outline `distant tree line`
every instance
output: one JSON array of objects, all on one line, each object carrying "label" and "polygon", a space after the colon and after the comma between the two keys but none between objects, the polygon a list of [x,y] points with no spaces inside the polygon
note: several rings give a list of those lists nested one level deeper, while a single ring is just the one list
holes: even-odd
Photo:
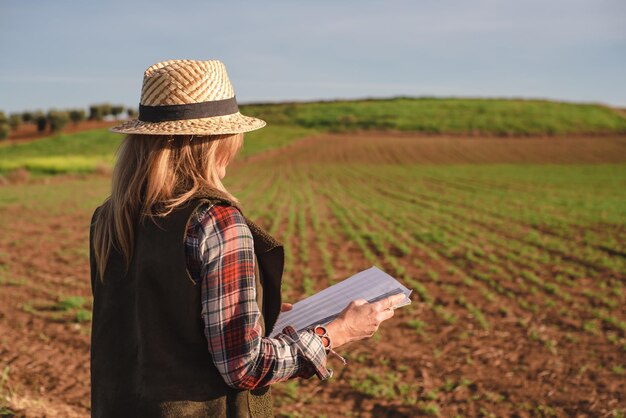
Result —
[{"label": "distant tree line", "polygon": [[112,105],[108,103],[90,105],[88,111],[81,108],[57,110],[59,109],[51,109],[47,112],[39,111],[27,111],[19,113],[11,113],[8,117],[4,112],[0,111],[0,139],[6,139],[11,131],[16,131],[23,124],[34,124],[37,128],[37,132],[44,132],[48,130],[53,133],[58,132],[71,122],[77,124],[86,120],[95,120],[99,121],[109,117],[117,119],[125,114],[129,118],[135,118],[139,112],[134,108],[128,108],[121,105]]}]

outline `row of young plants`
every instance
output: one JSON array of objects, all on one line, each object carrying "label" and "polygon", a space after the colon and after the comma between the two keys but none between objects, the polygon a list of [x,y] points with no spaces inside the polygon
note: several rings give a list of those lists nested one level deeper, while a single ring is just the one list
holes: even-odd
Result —
[{"label": "row of young plants", "polygon": [[[582,277],[602,271],[617,275],[626,268],[626,264],[622,258],[586,242],[572,241],[571,236],[563,236],[547,233],[541,230],[537,230],[535,226],[524,222],[524,213],[520,210],[517,200],[533,201],[534,206],[532,210],[543,214],[544,219],[549,222],[551,215],[543,211],[543,202],[528,196],[514,196],[491,200],[485,199],[479,190],[473,194],[464,194],[453,188],[447,189],[439,187],[433,190],[428,186],[432,179],[421,179],[421,187],[412,194],[415,204],[428,205],[438,211],[444,211],[456,217],[460,216],[464,217],[464,221],[470,221],[475,225],[507,234],[506,238],[523,241],[530,246],[545,252],[543,258],[551,254],[567,260],[578,266],[578,277]],[[381,190],[381,193],[387,193],[400,199],[405,195],[403,191],[396,190],[392,191]],[[608,228],[605,234],[609,235],[613,232]],[[577,220],[571,219],[570,225]],[[507,236],[514,231],[514,236]],[[619,230],[614,232],[619,235]],[[479,202],[476,196],[480,196]],[[584,223],[579,227],[585,227]]]},{"label": "row of young plants", "polygon": [[[544,235],[563,239],[569,242],[574,233],[583,230],[582,242],[588,246],[612,254],[624,251],[625,245],[626,231],[612,230],[595,226],[602,217],[602,212],[598,212],[598,206],[588,202],[584,195],[579,191],[573,192],[565,190],[561,187],[544,188],[540,193],[529,187],[512,189],[505,184],[480,181],[470,178],[438,179],[430,179],[425,191],[446,191],[455,190],[454,195],[445,197],[457,198],[455,203],[474,211],[479,205],[483,210],[484,215],[512,223],[525,228],[532,227],[529,238],[539,238]],[[541,210],[537,209],[536,202],[541,202]],[[480,196],[480,202],[475,201],[476,196]],[[506,203],[507,207],[503,209],[502,204]]]},{"label": "row of young plants", "polygon": [[[509,296],[513,299],[517,299],[520,306],[532,313],[537,313],[539,305],[527,302],[542,287],[545,293],[542,297],[545,304],[552,305],[556,304],[546,294],[554,294],[567,304],[569,308],[561,307],[560,312],[565,315],[576,311],[598,318],[604,318],[605,325],[619,332],[623,331],[624,323],[618,316],[607,314],[608,311],[615,308],[623,297],[618,281],[612,292],[617,296],[617,300],[613,300],[605,295],[598,300],[591,300],[591,306],[596,306],[600,303],[607,305],[608,310],[604,308],[583,309],[590,304],[584,297],[597,297],[597,292],[577,293],[575,299],[570,293],[560,290],[559,286],[542,277],[551,277],[540,264],[524,258],[524,252],[511,247],[511,243],[516,244],[515,240],[504,242],[494,234],[491,235],[493,247],[498,249],[501,259],[508,259],[504,264],[506,271],[485,259],[481,264],[489,267],[489,271],[480,272],[468,265],[467,260],[462,254],[472,254],[472,250],[480,249],[470,243],[490,237],[488,232],[480,231],[463,219],[458,219],[458,211],[452,211],[445,219],[440,216],[433,218],[428,216],[427,204],[420,208],[419,219],[425,223],[406,223],[406,227],[415,228],[436,225],[443,229],[449,228],[449,236],[459,235],[455,239],[442,243],[429,243],[429,245],[438,247],[438,251],[444,255],[448,260],[493,287],[495,291]],[[460,253],[451,253],[446,251],[445,247],[456,246],[460,242],[464,243],[465,251]],[[522,283],[512,282],[511,288],[507,289],[503,278],[514,277],[528,282],[527,286]],[[557,263],[567,263],[567,260],[558,259]],[[446,212],[440,208],[435,208],[435,212]],[[573,285],[571,279],[567,285]],[[520,297],[516,296],[522,289]],[[612,335],[611,330],[606,331]],[[416,216],[415,222],[419,222]]]},{"label": "row of young plants", "polygon": [[[544,191],[534,191],[528,182],[513,194],[503,182],[500,187],[478,185],[483,179],[479,176],[455,176],[453,171],[437,173],[409,167],[396,168],[365,165],[302,164],[295,167],[290,161],[273,159],[255,170],[267,173],[245,199],[255,205],[254,217],[259,217],[286,242],[286,278],[290,300],[296,301],[332,283],[322,281],[338,273],[338,278],[372,264],[378,265],[414,290],[418,299],[429,311],[417,313],[411,306],[399,313],[404,326],[414,330],[419,341],[427,342],[437,335],[439,322],[430,322],[430,313],[455,328],[454,338],[462,339],[464,334],[499,332],[513,324],[530,345],[539,345],[553,356],[568,358],[572,347],[578,344],[592,356],[595,345],[610,342],[618,349],[625,347],[623,318],[619,310],[624,297],[620,279],[622,268],[617,256],[598,248],[592,241],[567,240],[568,228],[584,227],[587,218],[573,208],[569,201],[583,198],[584,190],[574,193],[569,189],[554,189],[540,183]],[[379,373],[380,369],[364,365],[349,375],[350,388],[370,397],[436,414],[437,397],[419,392],[399,375]],[[286,388],[285,406],[297,404],[300,392],[306,393],[309,386],[294,385]],[[600,370],[605,357],[590,361],[594,370]],[[597,236],[612,237],[618,232],[597,230]],[[250,179],[253,172],[244,167],[241,177]],[[530,211],[533,205],[538,214],[533,218]],[[609,358],[609,366],[619,369]],[[544,225],[549,225],[550,231],[541,230]],[[592,204],[597,198],[589,195]]]},{"label": "row of young plants", "polygon": [[[279,179],[297,186],[291,190],[297,195],[301,193],[307,196],[309,185],[313,184],[311,196],[315,196],[314,207],[309,199],[299,200],[297,224],[301,225],[307,211],[300,205],[305,204],[310,208],[328,205],[331,213],[343,230],[333,232],[336,234],[340,232],[355,243],[364,254],[365,259],[370,262],[381,263],[393,273],[410,268],[409,257],[412,253],[411,246],[412,242],[393,242],[394,231],[387,229],[390,225],[380,215],[378,206],[364,198],[371,192],[346,171],[328,173],[326,178],[319,169],[313,176],[280,174]],[[351,388],[367,396],[385,400],[393,404],[397,403],[415,407],[420,410],[435,415],[439,413],[435,401],[437,396],[431,392],[419,395],[417,389],[396,374],[382,375],[365,366],[349,380]],[[481,327],[490,328],[480,307],[484,301],[477,301],[474,297],[470,303],[462,296],[458,298],[460,306],[473,316]],[[304,230],[300,225],[294,233],[298,242],[306,242],[310,239],[298,231]],[[425,323],[414,320],[408,320],[407,326],[414,326],[416,330],[423,330]],[[299,248],[296,257],[299,263],[307,258]],[[397,245],[409,249],[404,253],[396,249]],[[305,297],[304,283],[298,283],[303,286],[301,292]],[[316,178],[314,183],[307,181],[310,177]],[[426,262],[430,265],[432,260],[421,260]],[[422,278],[414,278],[415,282],[419,282]],[[291,388],[297,392],[303,388]],[[326,242],[326,236],[319,240]],[[441,314],[441,308],[434,311]],[[403,227],[411,230],[408,224]],[[314,223],[312,216],[309,222]],[[409,234],[400,235],[406,238]],[[294,399],[299,396],[293,394]],[[335,179],[341,178],[342,182]]]},{"label": "row of young plants", "polygon": [[[351,209],[349,216],[356,221],[359,211],[353,210],[358,207],[357,201],[335,203],[333,207],[334,214],[338,219],[349,239],[353,239],[361,248],[366,258],[370,261],[374,261],[383,254],[382,261],[388,265],[397,272],[401,271],[393,257],[386,251],[386,247],[372,231],[375,225],[369,224],[364,217],[363,222],[366,230],[362,234],[355,232],[354,225],[350,223],[347,216],[341,210],[350,205]],[[484,328],[488,328],[488,324],[477,305],[468,303],[462,298],[458,298],[457,302],[461,305],[466,307]],[[471,270],[469,271],[481,280],[490,282],[497,292],[506,294],[503,286],[484,272]],[[531,285],[537,285],[537,278],[532,271],[521,270],[522,276],[531,281]],[[537,313],[537,304],[528,305],[524,298],[524,303],[520,302],[520,306],[532,313]],[[493,302],[495,294],[481,288],[481,293],[489,300]],[[328,197],[337,196],[336,190],[325,184],[324,189],[330,192]],[[513,290],[505,289],[509,295],[515,295],[514,290],[519,292],[519,288],[513,287]],[[475,281],[466,276],[463,280],[467,284]],[[491,266],[493,271],[504,273],[497,267]],[[545,288],[549,291],[555,288],[546,283]],[[360,187],[348,187],[347,190],[360,190]],[[543,302],[554,304],[549,298],[545,298]],[[394,242],[384,232],[383,234],[389,242]],[[571,301],[571,297],[560,296],[564,299]],[[516,270],[519,274],[519,266],[513,266]],[[465,253],[471,255],[471,248]],[[372,244],[375,249],[372,253]],[[508,275],[513,272],[504,272]],[[425,296],[426,300],[432,299]],[[480,250],[475,247],[476,252]],[[459,267],[466,267],[464,264]],[[550,293],[560,293],[552,291]],[[395,245],[399,244],[396,240]]]},{"label": "row of young plants", "polygon": [[[351,229],[352,234],[361,248],[367,253],[372,247],[376,253],[371,257],[376,263],[380,263],[394,275],[400,278],[416,291],[424,303],[433,310],[435,314],[448,323],[456,323],[457,316],[431,296],[421,279],[408,273],[411,266],[422,267],[425,261],[430,265],[443,261],[427,247],[423,247],[406,232],[410,226],[403,222],[397,207],[389,214],[382,204],[383,199],[370,200],[367,204],[363,203],[367,195],[371,195],[366,188],[361,185],[354,187],[348,187],[344,189],[351,199],[337,202],[336,211],[344,209],[349,213],[349,218],[359,222],[350,227],[354,228],[360,224],[361,230]],[[411,254],[410,248],[417,248],[423,251],[429,258],[418,263],[414,261],[419,259]],[[478,311],[473,305],[466,305],[461,298],[457,303],[464,307],[471,316],[476,318]],[[342,176],[349,182],[347,178],[348,174]],[[413,327],[418,324],[408,324]],[[389,221],[394,218],[396,222]]]},{"label": "row of young plants", "polygon": [[[617,308],[623,295],[619,283],[606,277],[606,265],[600,265],[596,271],[587,264],[599,259],[580,260],[564,257],[564,253],[575,248],[558,248],[559,237],[549,236],[548,239],[557,242],[554,252],[546,251],[538,244],[547,242],[543,238],[539,241],[527,240],[524,234],[502,236],[502,230],[511,235],[521,222],[506,222],[506,218],[491,215],[498,209],[468,206],[468,199],[453,199],[458,193],[457,189],[431,191],[426,187],[424,194],[411,194],[409,188],[383,189],[387,183],[414,184],[416,179],[379,175],[373,178],[349,169],[323,174],[321,169],[299,174],[285,173],[279,176],[293,197],[288,206],[286,237],[295,236],[297,254],[287,253],[286,271],[291,273],[295,268],[294,261],[300,266],[308,266],[310,242],[307,225],[311,223],[318,239],[314,241],[329,271],[333,261],[327,249],[331,244],[327,241],[330,220],[323,216],[324,228],[320,227],[320,217],[307,208],[326,206],[347,240],[354,243],[368,262],[375,264],[380,262],[396,276],[405,278],[433,311],[448,322],[454,322],[456,317],[447,307],[437,304],[422,281],[409,276],[406,270],[423,266],[417,257],[406,257],[415,248],[445,266],[466,286],[475,288],[481,298],[479,303],[469,303],[452,285],[436,286],[455,298],[455,304],[463,307],[485,329],[489,328],[489,315],[481,311],[481,306],[513,306],[533,316],[545,308],[557,308],[561,318],[583,315],[582,326],[589,328],[589,321],[600,320],[609,336],[624,329],[623,320],[611,312]],[[610,292],[581,291],[576,285],[576,280],[589,276],[590,270]],[[305,296],[314,291],[310,268],[303,272],[301,287]],[[438,225],[434,238],[417,232],[414,236],[406,232],[426,230],[433,225]],[[419,215],[410,213],[418,204],[420,208]],[[377,195],[377,200],[366,200],[368,195]],[[430,271],[429,276],[436,282],[436,273]],[[569,324],[561,324],[560,331],[568,328]],[[487,255],[483,249],[484,245],[491,249]],[[594,255],[607,256],[603,251]],[[579,306],[591,306],[581,310]]]}]

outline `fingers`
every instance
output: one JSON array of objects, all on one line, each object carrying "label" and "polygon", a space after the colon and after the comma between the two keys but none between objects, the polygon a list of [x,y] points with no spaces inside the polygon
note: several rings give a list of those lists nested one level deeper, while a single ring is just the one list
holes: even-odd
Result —
[{"label": "fingers", "polygon": [[294,306],[290,303],[282,303],[281,308],[281,312],[283,312],[290,311],[293,307]]},{"label": "fingers", "polygon": [[382,322],[394,316],[395,312],[395,310],[391,309],[385,309],[377,314],[377,318],[379,322]]},{"label": "fingers", "polygon": [[363,299],[356,299],[351,302],[350,305],[355,306],[360,306],[368,303],[367,300]]},{"label": "fingers", "polygon": [[394,295],[391,297],[390,298],[390,304],[389,308],[390,308],[402,302],[406,299],[406,296],[402,293],[400,294]]},{"label": "fingers", "polygon": [[342,312],[339,317],[343,322],[348,336],[347,341],[352,341],[370,337],[378,330],[380,324],[384,321],[394,316],[395,310],[391,308],[405,300],[406,296],[402,293],[371,303],[364,299],[360,299],[352,300],[346,308]]},{"label": "fingers", "polygon": [[400,294],[393,295],[381,300],[374,303],[374,308],[379,311],[390,310],[394,306],[405,300],[405,295],[402,293],[398,293]]}]

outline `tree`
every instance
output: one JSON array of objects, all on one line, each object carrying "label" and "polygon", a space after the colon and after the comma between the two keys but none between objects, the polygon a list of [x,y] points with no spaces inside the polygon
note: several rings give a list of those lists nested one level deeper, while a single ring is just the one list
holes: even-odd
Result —
[{"label": "tree", "polygon": [[8,121],[4,112],[0,111],[0,139],[4,139],[8,137],[9,131]]},{"label": "tree", "polygon": [[103,116],[102,111],[100,105],[90,105],[89,108],[89,119],[92,120],[102,120]]},{"label": "tree", "polygon": [[33,116],[35,122],[37,126],[37,131],[39,132],[43,132],[46,128],[48,121],[45,114],[44,113],[39,111],[40,112],[36,112]]},{"label": "tree", "polygon": [[10,130],[9,126],[7,123],[3,123],[1,124],[0,125],[0,140],[3,140],[7,138],[9,134]]},{"label": "tree", "polygon": [[115,105],[111,107],[111,113],[117,120],[118,115],[122,114],[124,110],[124,106],[120,105]]},{"label": "tree", "polygon": [[138,112],[136,109],[132,108],[127,108],[126,111],[129,118],[133,118],[137,117],[138,113]]},{"label": "tree", "polygon": [[78,124],[80,122],[85,120],[86,118],[86,113],[84,109],[73,109],[69,111],[69,117],[74,124]]},{"label": "tree", "polygon": [[112,107],[110,104],[106,103],[100,105],[101,107],[101,111],[103,116],[107,116],[112,114]]},{"label": "tree", "polygon": [[107,103],[98,104],[90,105],[89,110],[90,108],[90,113],[89,120],[102,120],[104,117],[112,114],[112,106]]},{"label": "tree", "polygon": [[34,120],[34,116],[33,112],[27,111],[26,111],[22,113],[22,120],[24,123],[28,123],[33,121]]},{"label": "tree", "polygon": [[70,119],[67,111],[49,110],[47,117],[52,132],[58,132],[68,123]]},{"label": "tree", "polygon": [[10,115],[8,123],[12,130],[17,130],[17,129],[20,125],[22,122],[22,115],[17,113],[14,113]]}]

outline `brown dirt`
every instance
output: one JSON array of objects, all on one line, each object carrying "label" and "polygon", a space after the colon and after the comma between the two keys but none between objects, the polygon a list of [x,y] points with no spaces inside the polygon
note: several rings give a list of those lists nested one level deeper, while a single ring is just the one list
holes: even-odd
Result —
[{"label": "brown dirt", "polygon": [[[479,137],[462,137],[443,135],[436,136],[404,133],[387,134],[376,132],[364,132],[357,135],[341,134],[326,134],[304,138],[284,149],[289,158],[280,160],[282,164],[286,163],[291,164],[349,163],[400,164],[482,164],[505,163],[569,164],[576,163],[620,163],[626,161],[626,136],[536,137],[491,138]],[[265,154],[254,156],[239,163],[254,162],[265,157],[272,158],[281,154],[280,150],[273,150]]]},{"label": "brown dirt", "polygon": [[[412,306],[398,310],[394,319],[383,324],[375,338],[340,348],[350,363],[345,367],[335,360],[330,360],[336,376],[330,381],[321,383],[315,379],[299,382],[298,399],[291,399],[283,384],[276,385],[277,409],[283,416],[320,416],[409,417],[426,415],[425,406],[436,402],[441,416],[504,417],[565,416],[578,417],[610,417],[609,411],[626,408],[625,389],[626,379],[608,371],[606,365],[623,364],[623,352],[599,338],[579,331],[581,318],[561,316],[553,310],[532,314],[502,297],[490,305],[478,288],[464,286],[461,276],[447,269],[450,264],[462,266],[457,258],[434,258],[429,250],[440,251],[436,244],[428,248],[413,247],[410,254],[398,258],[410,277],[418,278],[434,299],[459,318],[451,325],[426,306],[414,292]],[[59,207],[19,201],[0,205],[0,368],[9,373],[6,381],[0,380],[0,394],[6,405],[24,416],[89,416],[89,322],[76,322],[74,312],[61,312],[54,305],[65,296],[83,296],[87,302],[84,307],[89,311],[91,298],[86,247],[91,204],[84,204],[105,196],[107,178],[73,176],[28,180],[25,187],[73,188],[76,192],[60,200]],[[232,171],[237,189],[247,184],[236,172],[273,172],[258,183],[262,189],[292,174],[311,182],[316,210],[333,233],[326,240],[337,280],[371,266],[360,247],[341,230],[338,219],[331,211],[332,166],[346,162],[378,164],[524,162],[626,162],[626,138],[475,138],[466,142],[456,138],[397,135],[365,134],[357,136],[329,135],[304,139],[287,148],[233,164]],[[288,278],[294,291],[288,296],[296,298],[300,291],[306,265],[317,291],[330,283],[322,266],[322,248],[316,245],[311,211],[306,212],[306,238],[285,235],[289,197],[275,200],[269,208],[283,218],[275,235],[284,240],[295,261]],[[406,399],[369,395],[356,388],[369,371],[381,379],[391,378],[395,372],[406,385]],[[481,307],[492,327],[484,330],[441,284],[447,284],[457,289],[467,300]],[[427,324],[426,332],[420,335],[406,323],[416,317]],[[261,225],[269,227],[272,221],[262,208],[256,208]],[[372,212],[372,221],[391,228],[393,221]],[[548,351],[543,341],[558,340],[557,355]],[[484,238],[476,240],[495,254],[504,255]],[[305,242],[309,247],[308,259],[302,260],[300,249]],[[318,165],[328,165],[329,172],[319,177]],[[458,382],[465,377],[467,384],[446,387],[446,382]],[[260,197],[260,190],[252,190],[248,202]],[[498,303],[507,303],[508,313],[498,312]],[[523,296],[514,281],[506,286]],[[438,272],[438,281],[428,279],[431,272]],[[281,187],[278,192],[288,196],[289,189]],[[476,223],[477,232],[490,232]],[[394,266],[383,263],[385,270],[392,272]],[[575,334],[577,341],[568,340],[567,334]],[[378,196],[394,203],[393,196]],[[354,206],[367,207],[366,200]],[[421,268],[413,260],[423,261]]]}]

